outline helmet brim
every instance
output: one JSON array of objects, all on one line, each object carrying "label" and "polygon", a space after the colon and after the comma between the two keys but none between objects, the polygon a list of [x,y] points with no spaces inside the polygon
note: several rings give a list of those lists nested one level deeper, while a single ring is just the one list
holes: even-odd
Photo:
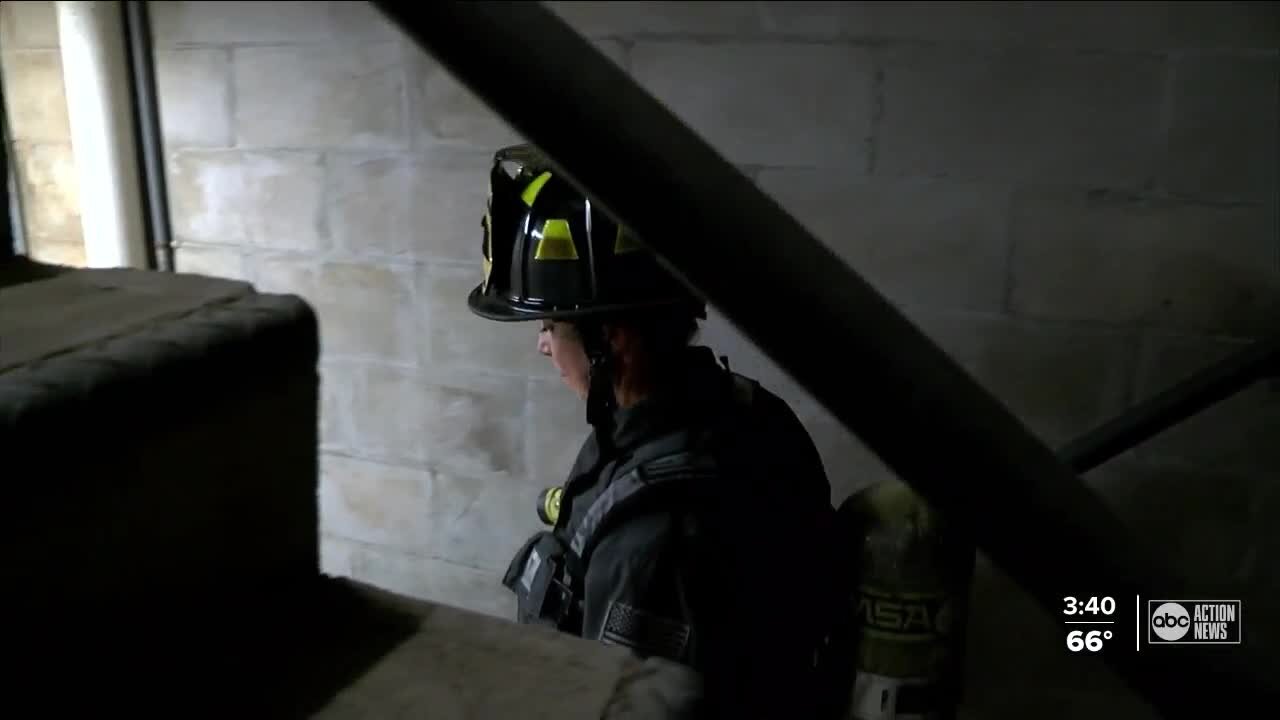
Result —
[{"label": "helmet brim", "polygon": [[[546,309],[522,308],[484,293],[482,285],[478,285],[470,293],[467,300],[468,306],[473,313],[485,319],[503,322],[516,322],[549,319],[561,320],[579,318],[651,308],[659,308],[682,304],[679,300],[603,305],[594,305],[570,308]],[[695,314],[700,318],[706,318],[704,306]]]}]

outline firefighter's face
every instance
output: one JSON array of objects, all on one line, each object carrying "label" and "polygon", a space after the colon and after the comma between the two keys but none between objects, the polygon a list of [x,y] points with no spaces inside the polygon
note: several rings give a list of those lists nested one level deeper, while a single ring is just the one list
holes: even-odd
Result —
[{"label": "firefighter's face", "polygon": [[589,363],[580,339],[572,326],[568,323],[544,320],[538,334],[538,349],[541,354],[550,358],[553,364],[557,369],[563,382],[581,398],[587,398],[589,386]]}]

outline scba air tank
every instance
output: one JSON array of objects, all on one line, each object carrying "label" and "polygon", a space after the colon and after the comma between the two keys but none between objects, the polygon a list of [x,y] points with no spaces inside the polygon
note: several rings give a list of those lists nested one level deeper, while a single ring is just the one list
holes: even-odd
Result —
[{"label": "scba air tank", "polygon": [[888,480],[856,492],[838,510],[854,544],[857,586],[851,599],[856,618],[853,629],[856,672],[847,717],[857,720],[953,720],[962,694],[966,623],[976,547],[966,533],[935,510],[902,481]]}]

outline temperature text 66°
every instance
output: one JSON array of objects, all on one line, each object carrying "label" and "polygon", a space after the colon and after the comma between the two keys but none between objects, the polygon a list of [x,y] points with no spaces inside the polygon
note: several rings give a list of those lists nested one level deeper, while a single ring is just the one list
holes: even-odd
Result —
[{"label": "temperature text 66\u00b0", "polygon": [[1103,640],[1110,640],[1113,635],[1112,631],[1090,630],[1091,631],[1073,630],[1067,634],[1067,648],[1073,652],[1078,652],[1085,650],[1092,652],[1098,652],[1103,646]]}]

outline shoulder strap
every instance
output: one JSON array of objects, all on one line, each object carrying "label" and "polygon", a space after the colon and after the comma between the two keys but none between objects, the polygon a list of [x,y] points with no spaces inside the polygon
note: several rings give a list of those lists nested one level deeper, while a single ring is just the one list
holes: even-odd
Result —
[{"label": "shoulder strap", "polygon": [[584,564],[588,558],[602,531],[643,500],[651,498],[655,492],[673,490],[692,481],[712,478],[716,468],[712,459],[691,451],[680,451],[658,457],[638,465],[613,481],[593,502],[575,529],[568,548]]},{"label": "shoulder strap", "polygon": [[[656,493],[677,490],[694,481],[711,479],[718,469],[714,458],[689,447],[694,439],[685,431],[678,431],[650,444],[643,454],[633,457],[628,463],[630,469],[622,468],[622,473],[592,503],[572,532],[569,542],[570,563],[577,568],[585,567],[592,551],[605,531],[643,501],[651,500]],[[724,414],[731,423],[753,404],[756,383],[747,377],[725,370],[731,380],[731,397]]]}]

